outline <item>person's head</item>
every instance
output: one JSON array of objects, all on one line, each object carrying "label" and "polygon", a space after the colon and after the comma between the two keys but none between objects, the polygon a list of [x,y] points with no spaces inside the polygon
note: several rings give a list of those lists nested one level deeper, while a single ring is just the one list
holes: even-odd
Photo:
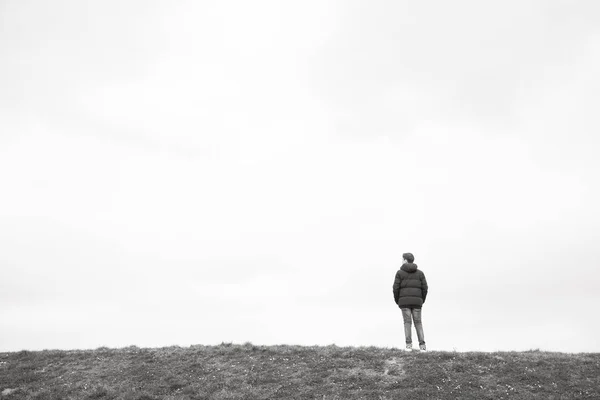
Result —
[{"label": "person's head", "polygon": [[406,263],[413,263],[414,261],[414,257],[412,253],[405,253],[402,256],[405,264]]}]

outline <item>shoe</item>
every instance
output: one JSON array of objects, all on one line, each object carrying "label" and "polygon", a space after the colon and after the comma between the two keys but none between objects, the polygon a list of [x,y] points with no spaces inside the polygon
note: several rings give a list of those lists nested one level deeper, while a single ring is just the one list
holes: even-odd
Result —
[{"label": "shoe", "polygon": [[412,348],[412,344],[406,344],[405,350],[407,351],[411,351],[413,350]]},{"label": "shoe", "polygon": [[425,352],[427,351],[426,346],[427,345],[424,344],[420,345],[420,350],[424,352]]}]

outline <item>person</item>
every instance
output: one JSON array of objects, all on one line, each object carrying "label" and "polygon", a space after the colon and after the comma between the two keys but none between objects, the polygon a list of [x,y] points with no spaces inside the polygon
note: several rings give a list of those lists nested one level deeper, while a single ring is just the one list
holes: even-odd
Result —
[{"label": "person", "polygon": [[419,343],[419,349],[426,352],[426,346],[422,322],[422,307],[425,301],[428,291],[428,285],[424,274],[414,262],[414,256],[410,253],[403,253],[403,264],[400,269],[396,272],[393,288],[394,299],[399,308],[401,309],[404,322],[406,348],[407,352],[412,350],[412,321],[414,323]]}]

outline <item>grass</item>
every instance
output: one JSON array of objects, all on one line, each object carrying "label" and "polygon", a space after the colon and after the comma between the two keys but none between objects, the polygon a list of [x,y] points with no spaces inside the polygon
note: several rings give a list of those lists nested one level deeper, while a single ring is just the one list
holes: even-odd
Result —
[{"label": "grass", "polygon": [[237,345],[224,343],[218,346],[173,347],[150,349],[131,347],[120,349],[101,348],[94,350],[59,351],[53,350],[0,353],[0,399],[99,399],[151,400],[158,399],[184,400],[201,399],[510,399],[600,399],[600,353],[578,354],[551,353],[536,351],[523,352],[471,353],[444,352],[406,353],[397,349],[369,347],[322,347]]}]

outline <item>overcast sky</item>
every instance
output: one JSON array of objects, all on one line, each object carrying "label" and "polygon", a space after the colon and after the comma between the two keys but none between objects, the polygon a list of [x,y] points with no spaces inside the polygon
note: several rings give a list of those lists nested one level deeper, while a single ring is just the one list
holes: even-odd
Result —
[{"label": "overcast sky", "polygon": [[431,287],[422,318],[428,347],[433,350],[485,351],[504,350],[600,351],[600,116],[600,3],[593,1],[254,1],[46,1],[0,0],[0,351],[233,343],[404,346],[401,312],[393,302],[392,283],[404,252],[413,252]]}]

